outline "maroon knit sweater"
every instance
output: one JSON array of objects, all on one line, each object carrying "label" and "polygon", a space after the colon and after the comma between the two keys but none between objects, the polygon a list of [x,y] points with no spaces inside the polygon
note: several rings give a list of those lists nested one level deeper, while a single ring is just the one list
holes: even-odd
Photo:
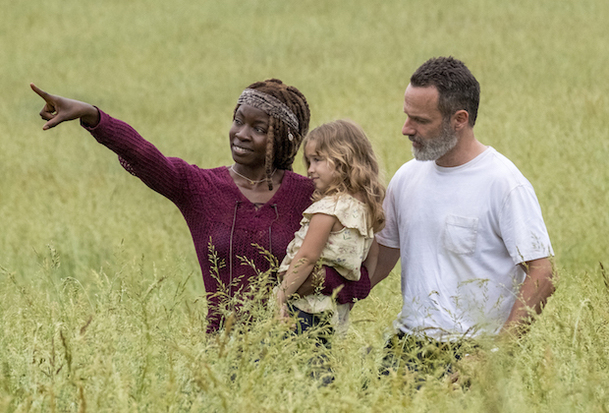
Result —
[{"label": "maroon knit sweater", "polygon": [[[285,254],[287,246],[298,229],[303,211],[310,205],[314,184],[308,179],[289,171],[285,172],[281,185],[271,200],[257,209],[239,190],[226,168],[202,169],[177,158],[166,157],[153,145],[144,139],[130,126],[124,122],[111,117],[100,110],[100,122],[94,128],[87,127],[96,140],[117,154],[124,168],[139,178],[149,187],[172,201],[180,210],[186,221],[194,242],[196,252],[201,268],[205,287],[208,297],[208,331],[215,331],[221,326],[221,315],[216,311],[222,297],[217,291],[228,291],[231,296],[249,285],[256,272],[250,265],[244,264],[240,257],[246,257],[253,262],[259,271],[267,271],[270,266],[267,258],[262,255],[256,245],[268,250],[281,262]],[[324,292],[331,294],[332,290],[340,285],[346,284],[339,296],[339,302],[350,302],[355,298],[364,299],[370,289],[368,274],[363,274],[361,283],[348,283],[334,271],[328,270]],[[213,266],[210,262],[210,245],[218,256],[218,277],[212,270]]]}]

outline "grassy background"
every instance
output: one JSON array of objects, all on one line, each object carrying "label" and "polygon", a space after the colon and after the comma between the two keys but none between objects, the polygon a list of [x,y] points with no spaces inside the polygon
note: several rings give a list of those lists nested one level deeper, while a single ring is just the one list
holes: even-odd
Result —
[{"label": "grassy background", "polygon": [[[0,255],[0,410],[19,411],[236,411],[242,409],[269,411],[442,411],[609,411],[608,376],[607,290],[598,262],[609,266],[609,181],[607,128],[609,47],[606,28],[609,4],[600,0],[516,2],[470,0],[452,1],[233,1],[213,2],[138,0],[0,2]],[[90,102],[131,124],[165,153],[205,167],[231,164],[227,133],[235,101],[242,89],[256,80],[277,76],[305,93],[312,109],[312,127],[335,118],[351,118],[362,125],[372,140],[388,178],[411,156],[409,143],[401,134],[403,93],[411,73],[430,56],[452,55],[465,61],[482,85],[482,101],[475,135],[510,158],[535,186],[556,254],[558,291],[527,337],[504,345],[468,364],[473,383],[469,391],[453,390],[444,382],[434,382],[417,392],[408,376],[371,380],[384,334],[401,306],[397,274],[376,288],[371,297],[354,308],[349,336],[335,347],[336,383],[320,390],[306,375],[306,358],[313,351],[303,342],[272,339],[276,327],[266,322],[242,340],[207,340],[204,335],[204,290],[190,237],[177,208],[121,169],[116,158],[74,123],[43,133],[38,113],[43,102],[28,89],[29,81],[50,92]],[[364,357],[361,348],[373,349]]]}]

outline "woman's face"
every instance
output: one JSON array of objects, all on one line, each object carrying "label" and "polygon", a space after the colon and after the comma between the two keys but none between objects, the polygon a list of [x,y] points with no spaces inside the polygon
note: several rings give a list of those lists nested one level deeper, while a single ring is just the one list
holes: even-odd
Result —
[{"label": "woman's face", "polygon": [[265,162],[267,135],[269,124],[269,116],[263,111],[248,105],[242,104],[237,110],[229,133],[232,156],[234,161],[240,164],[249,166],[253,168],[263,166]]}]

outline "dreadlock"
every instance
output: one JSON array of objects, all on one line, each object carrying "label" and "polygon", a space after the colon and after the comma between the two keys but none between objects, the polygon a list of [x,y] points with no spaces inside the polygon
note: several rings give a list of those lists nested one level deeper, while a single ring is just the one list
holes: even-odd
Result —
[{"label": "dreadlock", "polygon": [[[273,187],[272,182],[272,174],[274,169],[292,170],[292,165],[301,143],[308,130],[310,119],[310,110],[305,96],[295,87],[284,84],[281,80],[272,78],[261,82],[254,83],[247,87],[272,96],[287,105],[297,118],[299,125],[299,130],[295,131],[290,128],[281,120],[273,116],[269,116],[269,125],[267,133],[267,141],[265,165],[266,180],[270,191]],[[236,113],[239,106],[238,104],[234,111]],[[292,139],[287,138],[291,133]]]}]

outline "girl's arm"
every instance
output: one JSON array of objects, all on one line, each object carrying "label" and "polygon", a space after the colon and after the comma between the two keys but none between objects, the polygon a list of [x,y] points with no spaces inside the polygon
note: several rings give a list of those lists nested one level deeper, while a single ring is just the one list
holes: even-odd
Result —
[{"label": "girl's arm", "polygon": [[322,251],[327,243],[330,233],[335,225],[340,225],[338,219],[334,216],[319,213],[313,215],[310,222],[308,230],[302,245],[292,261],[287,271],[279,288],[277,296],[277,300],[280,310],[287,303],[287,299],[296,292],[305,280],[311,273],[314,267],[321,256]]}]

